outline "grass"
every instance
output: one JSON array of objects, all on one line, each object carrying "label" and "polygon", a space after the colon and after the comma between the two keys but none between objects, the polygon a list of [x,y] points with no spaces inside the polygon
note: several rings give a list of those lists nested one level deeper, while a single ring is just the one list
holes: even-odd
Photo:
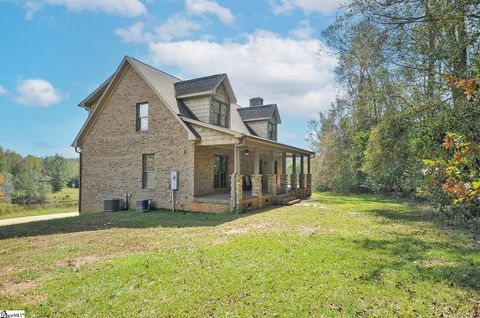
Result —
[{"label": "grass", "polygon": [[39,205],[27,206],[21,211],[4,214],[0,214],[0,220],[5,219],[29,216],[43,215],[48,214],[67,212],[71,212],[78,211],[79,190],[72,188],[65,188],[60,191],[50,194],[47,200],[47,203],[43,205]]},{"label": "grass", "polygon": [[24,309],[29,317],[124,316],[126,312],[133,316],[160,317],[248,316],[315,317],[326,316],[360,317],[435,316],[471,317],[480,316],[480,259],[479,234],[460,228],[448,227],[424,207],[405,202],[370,196],[345,196],[322,192],[300,205],[269,209],[256,213],[215,215],[159,211],[142,214],[128,212],[108,213],[0,227],[0,308]]}]

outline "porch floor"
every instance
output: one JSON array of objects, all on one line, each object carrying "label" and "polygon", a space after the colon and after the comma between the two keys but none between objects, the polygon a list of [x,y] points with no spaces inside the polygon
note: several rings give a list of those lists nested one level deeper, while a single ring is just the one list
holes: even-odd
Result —
[{"label": "porch floor", "polygon": [[[230,193],[213,193],[215,194],[210,194],[199,196],[195,196],[194,200],[197,202],[206,203],[213,203],[230,204]],[[251,192],[247,192],[249,193],[243,193],[243,200],[247,200],[252,198]]]}]

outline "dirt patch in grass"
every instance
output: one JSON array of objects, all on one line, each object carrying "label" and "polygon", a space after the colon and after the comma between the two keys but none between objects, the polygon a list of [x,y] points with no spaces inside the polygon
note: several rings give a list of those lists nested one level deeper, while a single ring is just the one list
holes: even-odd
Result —
[{"label": "dirt patch in grass", "polygon": [[35,280],[31,280],[31,281],[18,282],[18,283],[13,282],[9,282],[2,285],[0,285],[0,295],[17,294],[18,294],[26,290],[34,288],[38,286],[39,286],[39,282]]},{"label": "dirt patch in grass", "polygon": [[427,267],[446,266],[452,267],[456,267],[460,264],[459,263],[455,261],[451,261],[441,258],[432,258],[434,259],[425,260],[421,262],[416,262],[417,264],[422,265]]},{"label": "dirt patch in grass", "polygon": [[220,229],[223,233],[228,235],[243,234],[255,232],[279,232],[285,229],[287,225],[281,222],[269,220],[260,220],[258,221],[241,224],[237,224],[233,226],[224,227]]},{"label": "dirt patch in grass", "polygon": [[318,227],[314,226],[300,226],[298,229],[298,233],[303,236],[308,237],[310,237],[314,235],[318,232]]}]

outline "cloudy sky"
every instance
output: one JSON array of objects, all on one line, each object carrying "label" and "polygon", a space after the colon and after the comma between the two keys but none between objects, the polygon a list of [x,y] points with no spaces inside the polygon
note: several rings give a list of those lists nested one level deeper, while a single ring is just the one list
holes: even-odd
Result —
[{"label": "cloudy sky", "polygon": [[86,117],[86,112],[76,105],[86,96],[114,72],[124,55],[129,55],[144,61],[178,77],[185,79],[227,72],[240,105],[248,106],[248,98],[262,96],[266,103],[278,103],[283,121],[279,128],[279,141],[301,147],[307,147],[304,138],[307,133],[307,121],[329,107],[336,93],[333,71],[336,61],[320,41],[320,32],[333,21],[339,0],[247,0],[240,1],[186,0],[2,0],[0,4],[0,38],[2,42],[0,74],[0,146],[22,153],[43,156],[58,153],[69,157],[75,155],[70,145]]}]

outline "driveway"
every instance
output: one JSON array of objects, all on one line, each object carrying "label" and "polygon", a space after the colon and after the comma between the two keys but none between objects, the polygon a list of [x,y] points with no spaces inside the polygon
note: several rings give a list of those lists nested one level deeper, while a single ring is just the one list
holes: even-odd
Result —
[{"label": "driveway", "polygon": [[47,220],[63,218],[72,217],[78,216],[80,214],[77,212],[68,212],[64,213],[60,213],[41,215],[35,216],[31,216],[15,218],[0,220],[0,226],[12,225],[15,224],[26,223],[30,222]]}]

